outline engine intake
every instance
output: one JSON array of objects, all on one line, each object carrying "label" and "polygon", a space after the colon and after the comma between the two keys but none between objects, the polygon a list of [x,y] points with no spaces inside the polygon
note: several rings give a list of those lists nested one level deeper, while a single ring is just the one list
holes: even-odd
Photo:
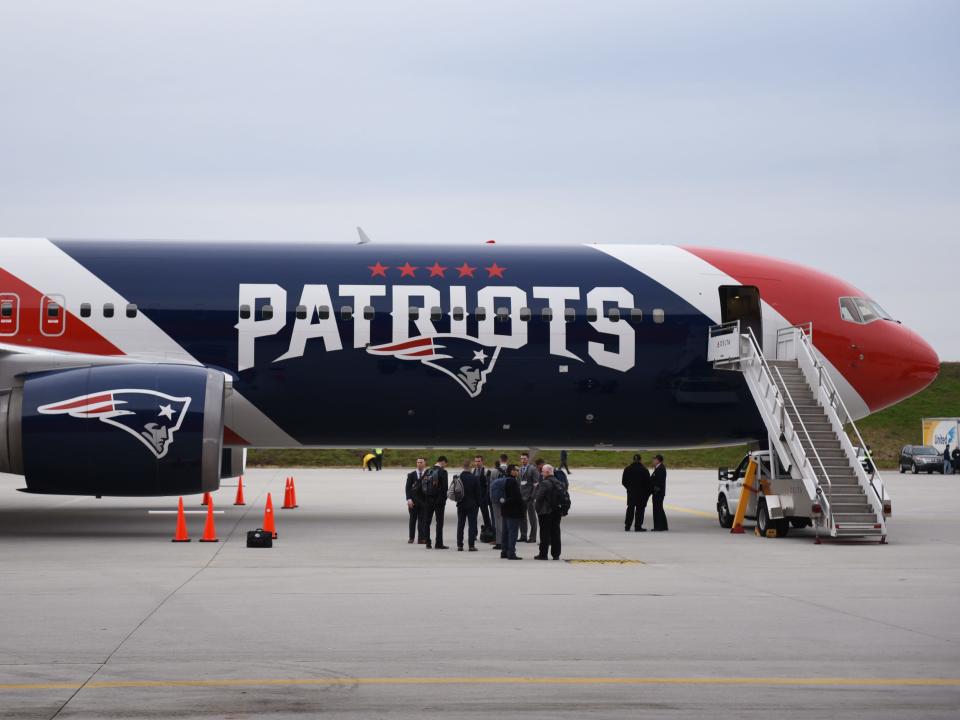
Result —
[{"label": "engine intake", "polygon": [[219,488],[225,384],[222,373],[202,367],[166,364],[132,364],[88,367],[26,375],[21,385],[0,396],[0,471],[25,475],[29,493],[118,496],[162,496],[212,491]]}]

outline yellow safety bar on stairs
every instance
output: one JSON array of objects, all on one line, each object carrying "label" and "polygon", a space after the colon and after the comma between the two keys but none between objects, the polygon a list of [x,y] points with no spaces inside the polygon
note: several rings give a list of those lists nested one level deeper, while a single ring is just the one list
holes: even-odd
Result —
[{"label": "yellow safety bar on stairs", "polygon": [[746,511],[749,503],[750,493],[756,494],[759,489],[759,483],[755,486],[753,481],[757,474],[757,464],[755,460],[751,458],[746,471],[736,513],[734,519],[731,533],[736,534],[743,534],[743,523]]}]

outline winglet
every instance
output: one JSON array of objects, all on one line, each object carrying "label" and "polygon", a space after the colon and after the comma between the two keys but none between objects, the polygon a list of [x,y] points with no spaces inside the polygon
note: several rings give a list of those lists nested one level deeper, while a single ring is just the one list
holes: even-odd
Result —
[{"label": "winglet", "polygon": [[369,244],[371,242],[369,237],[365,233],[358,225],[357,229],[359,236],[359,241],[357,244],[361,245],[365,244]]}]

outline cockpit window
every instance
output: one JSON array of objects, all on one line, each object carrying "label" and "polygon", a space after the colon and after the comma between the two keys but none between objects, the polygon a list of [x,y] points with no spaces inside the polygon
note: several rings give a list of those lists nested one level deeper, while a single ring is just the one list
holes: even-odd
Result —
[{"label": "cockpit window", "polygon": [[892,320],[891,316],[876,302],[867,298],[855,297],[840,297],[839,302],[841,318],[846,321],[861,324],[866,324],[879,319]]},{"label": "cockpit window", "polygon": [[850,322],[858,323],[862,322],[860,316],[853,298],[847,297],[840,297],[840,313],[843,320]]}]

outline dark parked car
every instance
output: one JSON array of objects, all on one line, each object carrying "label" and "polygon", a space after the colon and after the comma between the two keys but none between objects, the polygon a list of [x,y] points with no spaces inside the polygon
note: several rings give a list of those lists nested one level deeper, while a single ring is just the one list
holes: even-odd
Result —
[{"label": "dark parked car", "polygon": [[915,474],[922,471],[929,473],[938,472],[943,473],[944,468],[942,454],[935,447],[922,445],[921,446],[907,445],[902,448],[899,461],[899,469],[902,474],[908,469]]}]

